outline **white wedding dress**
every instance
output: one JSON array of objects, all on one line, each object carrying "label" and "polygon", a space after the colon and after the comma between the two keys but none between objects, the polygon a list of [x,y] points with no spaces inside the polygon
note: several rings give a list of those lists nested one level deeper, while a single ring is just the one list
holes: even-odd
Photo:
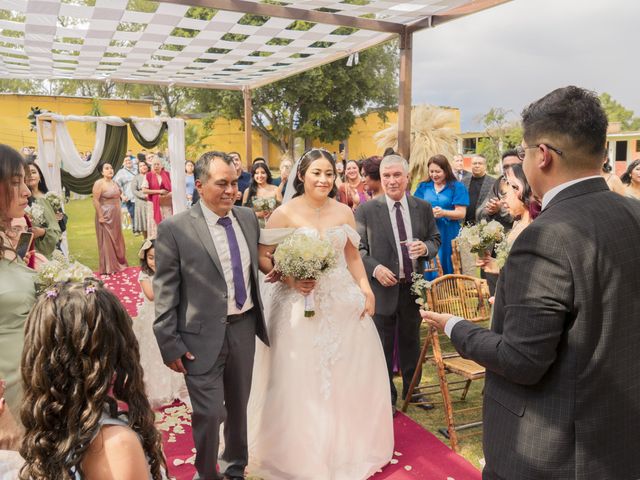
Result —
[{"label": "white wedding dress", "polygon": [[[360,318],[365,302],[364,296],[347,268],[344,251],[347,241],[358,247],[359,235],[352,227],[345,225],[329,228],[324,234],[335,246],[338,264],[318,280],[315,290],[315,317],[304,317],[304,296],[281,283],[261,285],[271,348],[258,341],[254,366],[253,381],[248,410],[249,432],[249,474],[267,480],[357,480],[366,479],[388,463],[393,455],[393,422],[387,370],[383,350],[375,325],[370,317]],[[293,232],[319,236],[318,231],[308,226],[296,229],[262,229],[260,243],[276,245]]]}]

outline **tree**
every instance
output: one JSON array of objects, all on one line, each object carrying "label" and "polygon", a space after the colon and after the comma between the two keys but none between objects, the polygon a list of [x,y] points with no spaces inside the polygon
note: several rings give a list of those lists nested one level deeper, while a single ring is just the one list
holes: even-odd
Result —
[{"label": "tree", "polygon": [[[331,142],[347,138],[358,114],[370,109],[378,109],[381,115],[386,111],[397,107],[397,72],[398,60],[396,43],[392,42],[360,53],[359,63],[347,68],[345,60],[339,60],[262,87],[252,92],[252,126],[284,152],[292,149],[296,136],[308,139],[317,138],[324,142]],[[244,120],[243,95],[237,91],[194,90],[191,97],[198,111],[208,112],[229,119]]]},{"label": "tree", "polygon": [[603,92],[599,97],[602,105],[607,115],[609,122],[620,122],[622,129],[628,131],[640,130],[640,118],[634,116],[634,111],[627,109],[621,104],[612,98],[610,94]]},{"label": "tree", "polygon": [[490,171],[499,163],[503,152],[520,144],[522,137],[522,126],[518,120],[514,120],[509,118],[513,112],[499,107],[493,107],[485,114],[480,117],[480,121],[484,128],[485,137],[481,139],[478,143],[477,153],[483,156],[487,159],[487,164]]}]

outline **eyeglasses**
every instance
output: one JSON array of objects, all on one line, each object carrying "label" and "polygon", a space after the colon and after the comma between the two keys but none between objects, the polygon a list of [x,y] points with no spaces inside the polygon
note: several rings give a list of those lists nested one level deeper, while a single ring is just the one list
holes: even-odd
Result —
[{"label": "eyeglasses", "polygon": [[532,149],[539,148],[542,144],[548,149],[552,151],[561,156],[563,155],[563,151],[545,143],[541,143],[531,146],[523,147],[520,145],[515,148],[518,158],[523,161],[525,158],[525,153],[527,149]]}]

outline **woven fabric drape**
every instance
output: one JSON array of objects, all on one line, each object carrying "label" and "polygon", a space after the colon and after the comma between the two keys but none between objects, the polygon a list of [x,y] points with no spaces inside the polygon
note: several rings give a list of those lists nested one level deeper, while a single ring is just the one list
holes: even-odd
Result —
[{"label": "woven fabric drape", "polygon": [[153,148],[159,144],[164,134],[167,129],[167,123],[163,121],[156,136],[150,140],[143,135],[136,125],[136,122],[132,119],[126,119],[126,120],[130,127],[132,133],[137,142],[144,148]]},{"label": "woven fabric drape", "polygon": [[61,171],[62,185],[66,187],[71,191],[86,195],[91,194],[94,182],[102,177],[100,170],[103,164],[107,163],[111,164],[116,172],[122,166],[127,148],[127,130],[126,126],[118,126],[106,125],[106,129],[103,153],[100,160],[95,169],[90,175],[84,178],[75,178],[64,170]]}]

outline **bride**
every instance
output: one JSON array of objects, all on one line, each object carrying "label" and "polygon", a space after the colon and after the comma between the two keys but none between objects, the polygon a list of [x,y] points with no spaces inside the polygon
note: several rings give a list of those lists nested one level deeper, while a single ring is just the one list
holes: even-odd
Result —
[{"label": "bride", "polygon": [[[265,274],[273,269],[272,255],[278,243],[294,232],[324,237],[334,245],[338,264],[316,281],[302,281],[287,277],[270,284],[271,274],[267,276],[263,297],[271,347],[265,347],[257,342],[253,381],[248,410],[250,474],[269,480],[361,480],[369,477],[390,461],[393,453],[392,411],[389,407],[389,385],[384,354],[373,320],[375,300],[358,250],[359,238],[351,208],[334,200],[336,171],[333,157],[325,150],[313,149],[301,157],[293,176],[293,198],[274,211],[260,237],[260,267]],[[304,317],[304,296],[313,290],[315,299],[315,317]]]}]

